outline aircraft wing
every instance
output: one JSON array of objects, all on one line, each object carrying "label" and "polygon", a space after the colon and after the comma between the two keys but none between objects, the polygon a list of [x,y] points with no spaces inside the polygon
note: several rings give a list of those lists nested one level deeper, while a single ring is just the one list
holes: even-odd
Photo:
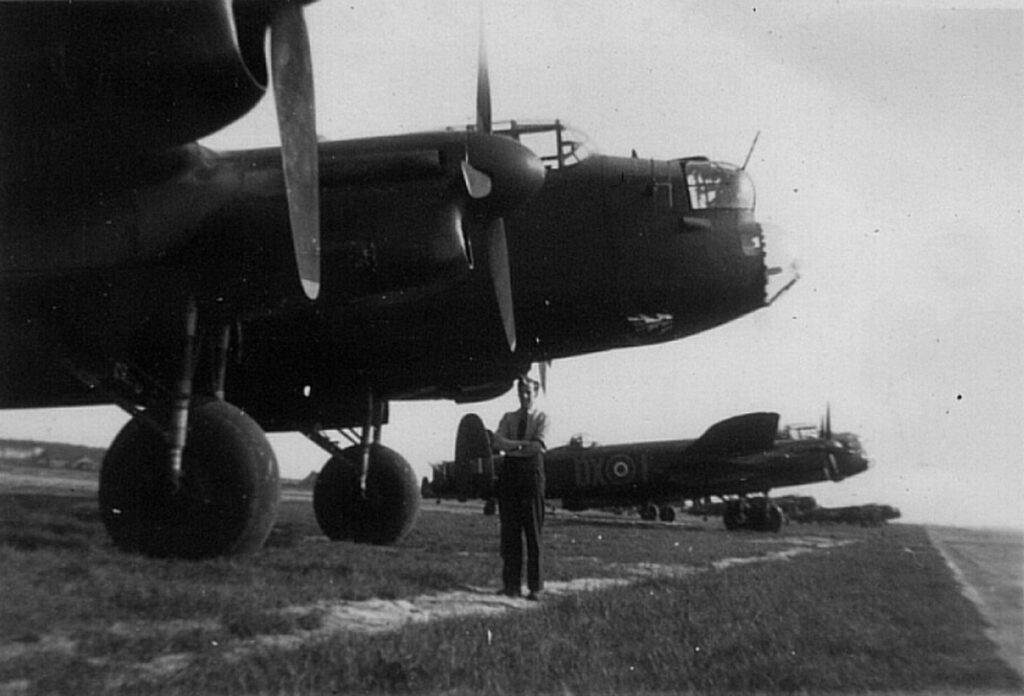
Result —
[{"label": "aircraft wing", "polygon": [[771,457],[780,415],[770,412],[755,412],[728,418],[713,425],[699,438],[691,443],[671,466],[668,475],[669,481],[695,497],[748,492],[761,489],[766,473],[766,464]]},{"label": "aircraft wing", "polygon": [[838,480],[865,470],[868,463],[859,450],[851,450],[841,444],[827,439],[791,440],[776,440],[778,413],[751,413],[728,419],[716,424],[685,450],[670,469],[669,480],[695,497],[714,495],[739,495],[755,492],[764,492],[777,487],[798,485],[827,480]]},{"label": "aircraft wing", "polygon": [[[66,163],[87,155],[110,161],[187,143],[216,131],[250,110],[266,92],[268,70],[263,45],[277,2],[231,2],[227,0],[191,0],[187,2],[139,2],[132,0],[76,3],[32,0],[0,3],[0,39],[5,47],[0,57],[0,84],[4,98],[0,103],[5,149],[23,154],[31,148],[36,159]],[[14,164],[27,164],[23,158],[15,158]]]},{"label": "aircraft wing", "polygon": [[684,451],[682,458],[684,464],[743,455],[771,450],[777,431],[780,414],[768,412],[760,412],[740,415],[719,422],[713,425]]},{"label": "aircraft wing", "polygon": [[[248,112],[264,95],[273,76],[282,138],[281,152],[295,256],[302,285],[312,299],[319,285],[319,216],[316,137],[310,52],[301,3],[290,0],[191,0],[178,2],[14,0],[0,3],[0,171],[0,204],[8,228],[18,227],[20,234],[50,234],[59,239],[61,226],[41,224],[27,232],[34,211],[87,209],[158,179],[164,181],[187,170],[172,164],[189,158],[173,150],[215,132]],[[96,255],[112,266],[124,261],[117,253],[102,254]],[[83,243],[102,248],[108,241],[94,235]],[[264,48],[268,32],[272,40],[269,63]],[[9,276],[25,269],[15,267],[2,269]]]}]

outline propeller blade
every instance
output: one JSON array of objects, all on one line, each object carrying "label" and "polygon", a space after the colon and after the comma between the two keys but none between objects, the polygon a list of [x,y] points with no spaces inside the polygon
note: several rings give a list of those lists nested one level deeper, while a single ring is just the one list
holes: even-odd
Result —
[{"label": "propeller blade", "polygon": [[283,5],[274,17],[271,26],[271,58],[276,110],[281,138],[281,156],[289,210],[289,217],[294,251],[300,281],[307,297],[312,300],[318,298],[320,287],[320,215],[318,161],[313,80],[309,39],[301,5],[294,2]]},{"label": "propeller blade", "polygon": [[444,220],[445,224],[449,227],[451,236],[461,245],[463,255],[467,265],[468,269],[472,270],[475,266],[474,252],[472,239],[468,233],[463,221],[464,211],[458,204],[451,204],[446,208]]},{"label": "propeller blade", "polygon": [[476,109],[477,113],[476,130],[481,133],[490,134],[492,129],[491,99],[484,26],[483,15],[481,10],[479,33],[478,66],[477,82]]},{"label": "propeller blade", "polygon": [[466,188],[470,196],[475,199],[481,199],[486,197],[491,193],[493,186],[490,176],[472,166],[466,159],[461,162],[461,170]]},{"label": "propeller blade", "polygon": [[826,456],[825,474],[828,480],[835,482],[841,480],[837,461],[835,455],[829,452]]},{"label": "propeller blade", "polygon": [[541,361],[538,366],[539,373],[542,391],[546,394],[547,373],[549,368],[551,367],[551,361]]},{"label": "propeller blade", "polygon": [[503,220],[499,218],[490,224],[486,232],[487,240],[488,265],[506,338],[510,351],[514,352],[516,347],[516,333],[509,261],[506,234]]},{"label": "propeller blade", "polygon": [[825,439],[832,439],[832,432],[830,410],[830,404],[827,404],[825,420]]}]

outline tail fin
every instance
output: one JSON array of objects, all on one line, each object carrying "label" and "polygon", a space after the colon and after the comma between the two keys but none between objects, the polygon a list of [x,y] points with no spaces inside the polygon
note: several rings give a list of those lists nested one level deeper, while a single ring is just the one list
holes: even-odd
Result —
[{"label": "tail fin", "polygon": [[491,449],[490,436],[479,416],[475,414],[468,414],[460,420],[456,437],[454,470],[455,486],[461,497],[490,497],[493,493],[495,477],[495,469]]},{"label": "tail fin", "polygon": [[721,421],[713,425],[697,440],[686,449],[683,456],[686,460],[740,455],[764,451],[772,448],[778,429],[779,414],[770,412],[756,412],[732,417]]},{"label": "tail fin", "polygon": [[490,436],[478,414],[468,414],[461,419],[457,431],[454,459],[459,462],[482,458],[489,458],[491,455]]}]

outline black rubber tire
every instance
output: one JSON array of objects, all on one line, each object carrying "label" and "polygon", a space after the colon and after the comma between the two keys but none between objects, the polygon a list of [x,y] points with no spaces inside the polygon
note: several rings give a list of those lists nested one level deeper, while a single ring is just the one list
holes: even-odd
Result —
[{"label": "black rubber tire", "polygon": [[493,499],[487,499],[484,504],[483,513],[486,516],[495,516],[497,509],[497,502]]},{"label": "black rubber tire", "polygon": [[764,530],[769,532],[778,533],[781,529],[783,525],[783,511],[773,502],[766,503]]},{"label": "black rubber tire", "polygon": [[420,506],[420,498],[415,473],[406,460],[397,452],[375,443],[371,446],[366,495],[362,495],[359,489],[358,463],[361,455],[361,447],[357,445],[346,449],[341,454],[328,460],[317,478],[313,494],[314,512],[320,528],[328,538],[337,541],[350,541],[380,545],[394,544],[404,537],[414,525]]},{"label": "black rubber tire", "polygon": [[658,510],[657,506],[651,503],[642,506],[640,510],[640,516],[643,521],[653,521],[658,519]]},{"label": "black rubber tire", "polygon": [[232,405],[215,399],[195,400],[189,414],[188,440],[183,455],[181,483],[176,492],[170,484],[166,445],[161,434],[138,419],[133,419],[118,433],[104,459],[99,481],[99,503],[102,520],[114,544],[122,550],[151,556],[196,559],[249,554],[260,550],[275,523],[281,490],[277,460],[264,432],[254,420]]},{"label": "black rubber tire", "polygon": [[723,521],[725,526],[728,531],[734,531],[743,528],[745,519],[741,512],[739,501],[731,500],[726,502],[723,517]]},{"label": "black rubber tire", "polygon": [[658,513],[659,519],[664,522],[674,522],[676,518],[676,510],[671,506],[669,505],[659,506]]}]

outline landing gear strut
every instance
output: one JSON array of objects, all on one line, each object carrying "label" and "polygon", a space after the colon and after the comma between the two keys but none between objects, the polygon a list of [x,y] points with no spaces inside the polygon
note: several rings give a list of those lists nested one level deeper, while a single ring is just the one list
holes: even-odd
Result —
[{"label": "landing gear strut", "polygon": [[748,499],[744,497],[727,501],[723,517],[726,528],[731,531],[739,529],[758,531],[778,532],[781,528],[783,520],[782,510],[767,496]]},{"label": "landing gear strut", "polygon": [[167,486],[167,444],[163,435],[138,418],[131,420],[116,437],[106,455],[100,475],[99,500],[102,519],[114,544],[123,550],[158,557],[201,558],[252,553],[260,549],[274,525],[280,492],[278,465],[270,445],[258,424],[229,403],[212,399],[194,400],[189,415],[189,432],[175,489]]},{"label": "landing gear strut", "polygon": [[91,388],[98,389],[134,416],[115,438],[104,459],[99,482],[100,515],[114,544],[122,550],[160,557],[201,558],[252,553],[261,548],[275,523],[280,493],[278,462],[262,429],[252,418],[223,400],[223,377],[226,367],[229,332],[223,327],[208,355],[212,368],[211,380],[200,383],[203,396],[193,395],[193,380],[203,344],[195,301],[188,297],[184,313],[184,337],[180,368],[171,393],[125,363],[110,363],[94,371],[67,361],[69,371]]}]

